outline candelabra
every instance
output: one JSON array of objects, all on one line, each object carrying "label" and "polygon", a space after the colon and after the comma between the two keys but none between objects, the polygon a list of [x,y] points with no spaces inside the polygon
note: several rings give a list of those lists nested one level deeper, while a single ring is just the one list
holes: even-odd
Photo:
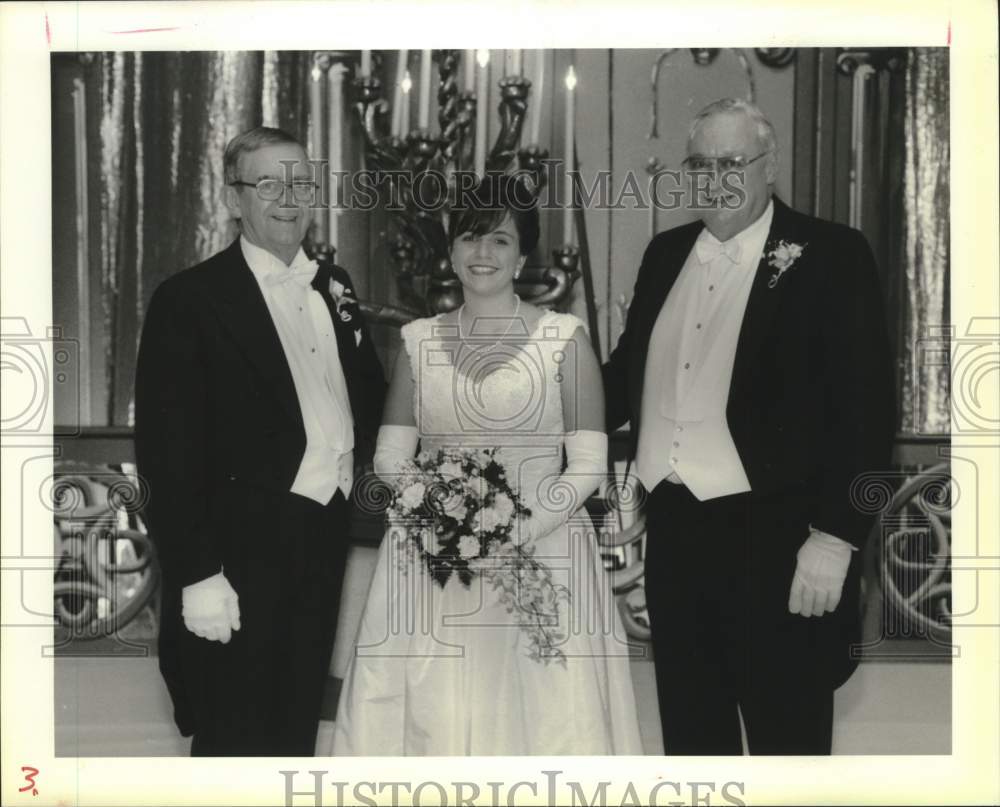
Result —
[{"label": "candelabra", "polygon": [[[544,168],[548,152],[536,143],[519,147],[532,82],[519,75],[508,75],[499,80],[499,134],[486,156],[473,147],[477,137],[484,144],[485,110],[480,108],[485,79],[480,82],[480,92],[458,89],[458,73],[462,60],[460,50],[438,50],[431,57],[437,64],[438,129],[431,131],[426,114],[426,99],[421,97],[421,120],[417,127],[409,131],[407,97],[401,115],[383,95],[384,82],[374,72],[362,72],[353,81],[354,105],[363,133],[367,168],[374,170],[380,188],[388,191],[388,206],[395,229],[390,251],[403,301],[422,312],[437,313],[456,309],[462,302],[461,284],[451,267],[447,234],[448,201],[455,190],[455,177],[459,172],[496,173],[518,170],[536,197],[546,183]],[[553,265],[528,267],[517,282],[519,294],[528,301],[552,307],[564,302],[579,274],[577,249],[567,244],[554,250]],[[405,62],[397,73],[409,82]],[[394,114],[397,123],[389,128]]]}]

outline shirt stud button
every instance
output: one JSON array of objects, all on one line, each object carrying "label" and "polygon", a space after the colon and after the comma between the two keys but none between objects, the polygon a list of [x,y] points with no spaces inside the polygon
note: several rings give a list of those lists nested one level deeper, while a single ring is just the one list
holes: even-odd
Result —
[{"label": "shirt stud button", "polygon": [[678,441],[674,441],[673,444],[674,447],[679,447],[679,443]]},{"label": "shirt stud button", "polygon": [[697,322],[696,329],[700,329],[702,328],[702,324]]},{"label": "shirt stud button", "polygon": [[709,291],[713,291],[714,289],[714,285],[710,285],[709,287]]},{"label": "shirt stud button", "polygon": [[684,365],[684,369],[689,369],[690,367],[690,363],[688,362],[687,361]]}]

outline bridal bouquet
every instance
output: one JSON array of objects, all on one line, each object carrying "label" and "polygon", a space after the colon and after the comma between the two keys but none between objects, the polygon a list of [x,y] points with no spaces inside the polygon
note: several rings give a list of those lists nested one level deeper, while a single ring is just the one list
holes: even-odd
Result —
[{"label": "bridal bouquet", "polygon": [[443,588],[453,574],[467,589],[477,574],[493,586],[509,612],[517,614],[520,627],[529,635],[532,656],[546,662],[566,659],[556,645],[563,637],[559,629],[558,603],[569,601],[569,590],[552,580],[551,570],[533,557],[533,548],[523,545],[517,520],[532,514],[507,479],[506,470],[496,458],[497,448],[473,450],[447,449],[423,453],[399,467],[387,513],[390,523],[398,527],[411,550],[418,553],[435,581]]}]

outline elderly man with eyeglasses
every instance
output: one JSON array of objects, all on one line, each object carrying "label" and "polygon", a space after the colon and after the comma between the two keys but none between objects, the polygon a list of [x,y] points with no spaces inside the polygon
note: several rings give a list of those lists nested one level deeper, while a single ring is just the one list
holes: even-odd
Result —
[{"label": "elderly man with eyeglasses", "polygon": [[741,754],[741,716],[751,754],[831,754],[834,690],[850,676],[857,663],[861,553],[874,517],[858,500],[858,481],[889,466],[895,419],[893,378],[882,297],[873,254],[860,231],[795,212],[772,194],[779,162],[773,129],[760,109],[745,101],[725,99],[705,107],[691,122],[685,164],[698,221],[656,235],[644,254],[623,335],[604,368],[609,431],[629,422],[633,468],[647,491],[645,580],[666,754]]},{"label": "elderly man with eyeglasses", "polygon": [[348,541],[347,520],[355,466],[371,458],[385,391],[383,374],[345,270],[310,260],[301,247],[318,197],[313,169],[302,146],[288,132],[260,126],[233,139],[224,151],[225,204],[240,225],[240,235],[228,248],[199,265],[171,276],[155,291],[146,315],[139,351],[136,382],[136,448],[138,468],[149,487],[148,521],[162,560],[163,590],[159,643],[160,667],[173,701],[177,725],[184,736],[192,736],[192,756],[298,756],[313,755],[325,679],[331,656]]}]

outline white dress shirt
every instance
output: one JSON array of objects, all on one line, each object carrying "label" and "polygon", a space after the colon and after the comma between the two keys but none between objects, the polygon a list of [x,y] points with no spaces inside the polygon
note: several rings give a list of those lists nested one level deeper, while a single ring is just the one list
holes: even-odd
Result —
[{"label": "white dress shirt", "polygon": [[719,242],[707,229],[703,229],[668,295],[652,331],[645,370],[636,465],[638,476],[650,492],[662,479],[685,484],[699,501],[744,492],[751,488],[728,427],[726,411],[733,365],[745,310],[773,217],[773,202],[752,225],[725,242]]},{"label": "white dress shirt", "polygon": [[315,275],[316,263],[308,260],[301,247],[290,267],[275,256],[241,237],[240,241],[243,254],[260,288],[276,329],[293,379],[306,433],[306,449],[290,491],[326,505],[339,487],[348,497],[353,483],[353,422],[344,374],[340,361],[336,336],[329,311],[320,294],[308,285]]}]

